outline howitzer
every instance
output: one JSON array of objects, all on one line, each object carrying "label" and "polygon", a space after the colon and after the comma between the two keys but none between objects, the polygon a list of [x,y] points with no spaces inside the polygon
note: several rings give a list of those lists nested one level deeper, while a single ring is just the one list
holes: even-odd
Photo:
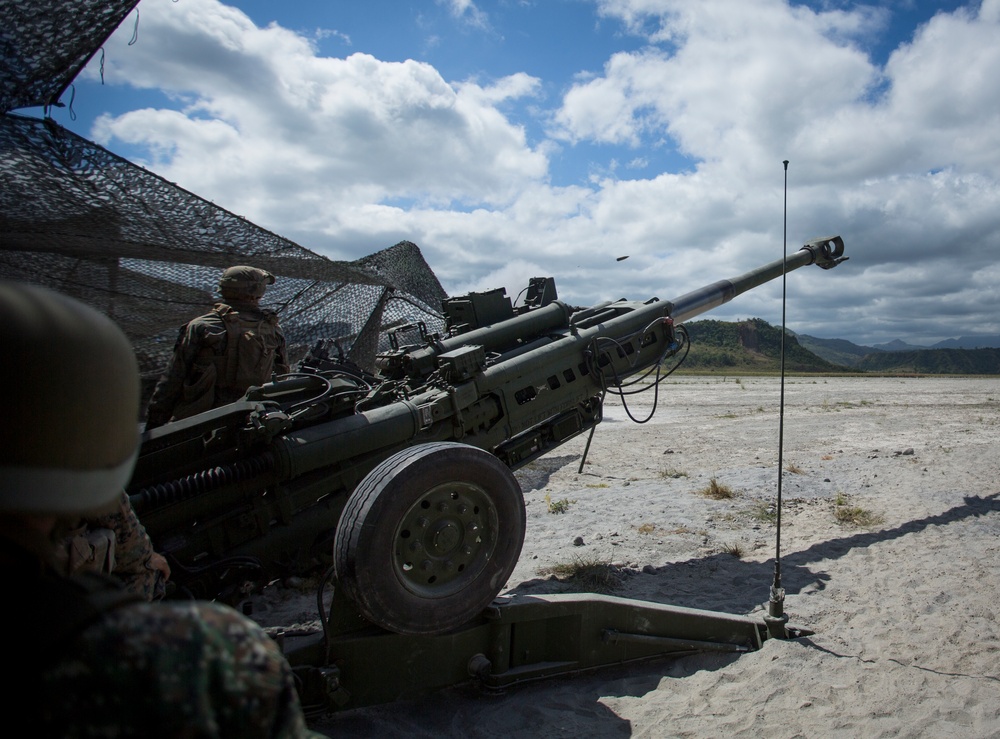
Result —
[{"label": "howitzer", "polygon": [[[525,530],[524,502],[513,471],[601,423],[604,396],[640,373],[655,373],[652,388],[687,345],[680,324],[787,272],[812,263],[829,270],[845,259],[840,236],[812,240],[795,253],[734,278],[707,285],[673,300],[618,301],[577,309],[557,300],[551,278],[533,279],[523,304],[515,309],[502,290],[445,300],[446,331],[440,336],[417,324],[394,330],[373,374],[333,358],[312,356],[293,374],[249,391],[242,401],[145,432],[136,471],[127,492],[155,545],[170,561],[177,594],[236,602],[273,579],[334,563],[338,596],[351,606],[336,617],[348,632],[369,623],[398,635],[441,635],[475,622],[503,588],[519,557]],[[330,659],[330,632],[321,658]]]}]

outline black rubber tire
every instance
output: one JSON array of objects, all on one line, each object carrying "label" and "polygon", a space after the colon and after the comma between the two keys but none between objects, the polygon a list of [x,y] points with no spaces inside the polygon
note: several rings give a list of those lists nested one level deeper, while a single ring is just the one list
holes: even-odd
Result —
[{"label": "black rubber tire", "polygon": [[454,442],[437,442],[410,447],[384,460],[366,476],[350,496],[338,524],[334,548],[337,582],[369,621],[385,629],[404,634],[440,634],[467,623],[491,603],[510,577],[519,557],[525,534],[525,511],[521,488],[509,469],[493,455],[478,448]]}]

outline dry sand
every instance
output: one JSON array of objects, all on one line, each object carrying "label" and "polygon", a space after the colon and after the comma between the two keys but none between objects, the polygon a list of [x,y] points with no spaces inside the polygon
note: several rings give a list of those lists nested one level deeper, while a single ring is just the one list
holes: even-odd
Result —
[{"label": "dry sand", "polygon": [[[997,433],[1000,380],[989,378],[794,378],[785,380],[782,575],[790,624],[815,632],[798,640],[767,640],[762,650],[738,656],[706,654],[607,669],[585,676],[548,680],[490,696],[469,688],[451,689],[420,699],[338,713],[312,722],[315,729],[331,736],[410,737],[898,737],[1000,737],[1000,538],[1000,440]],[[645,425],[630,422],[619,400],[609,400],[582,474],[578,470],[586,439],[576,439],[518,473],[528,510],[526,544],[506,592],[534,594],[578,589],[544,573],[554,565],[593,561],[615,563],[621,581],[615,595],[738,614],[762,615],[774,572],[775,527],[771,516],[777,488],[779,379],[750,377],[682,377],[663,384],[656,414]],[[834,515],[839,502],[883,518],[869,527],[842,523]],[[712,500],[698,493],[713,479],[736,493],[731,500]],[[652,392],[629,401],[633,416],[649,415]],[[566,512],[550,513],[550,504],[564,502]]]}]

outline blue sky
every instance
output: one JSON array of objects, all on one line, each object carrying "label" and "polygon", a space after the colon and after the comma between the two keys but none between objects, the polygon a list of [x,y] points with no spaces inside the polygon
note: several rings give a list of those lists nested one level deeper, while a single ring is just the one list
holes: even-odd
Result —
[{"label": "blue sky", "polygon": [[[1000,74],[1000,2],[789,2],[782,0],[568,0],[297,2],[191,0],[141,0],[136,42],[134,13],[104,47],[103,83],[97,57],[76,82],[72,109],[55,109],[55,120],[236,213],[334,259],[354,259],[405,239],[416,242],[450,294],[502,286],[515,296],[533,275],[554,275],[561,297],[580,306],[606,299],[670,298],[777,258],[782,254],[782,160],[788,159],[788,249],[819,235],[841,234],[851,260],[830,273],[808,267],[788,277],[788,327],[794,331],[870,344],[900,338],[917,344],[977,333],[1000,333]],[[729,320],[752,316],[781,322],[779,280],[706,316]]]}]

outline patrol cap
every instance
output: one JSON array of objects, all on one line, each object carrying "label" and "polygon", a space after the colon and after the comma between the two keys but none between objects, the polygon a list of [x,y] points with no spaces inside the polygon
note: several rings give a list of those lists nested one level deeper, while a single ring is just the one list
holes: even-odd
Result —
[{"label": "patrol cap", "polygon": [[0,511],[42,514],[82,514],[103,510],[117,500],[133,471],[139,447],[138,416],[141,384],[134,352],[124,333],[104,314],[74,299],[42,287],[0,280],[0,343],[6,355],[0,365],[0,403],[4,418],[0,428]]},{"label": "patrol cap", "polygon": [[255,297],[263,296],[268,285],[274,284],[275,276],[265,270],[250,266],[241,265],[227,268],[222,274],[219,285],[219,291],[225,295],[231,295]]}]

